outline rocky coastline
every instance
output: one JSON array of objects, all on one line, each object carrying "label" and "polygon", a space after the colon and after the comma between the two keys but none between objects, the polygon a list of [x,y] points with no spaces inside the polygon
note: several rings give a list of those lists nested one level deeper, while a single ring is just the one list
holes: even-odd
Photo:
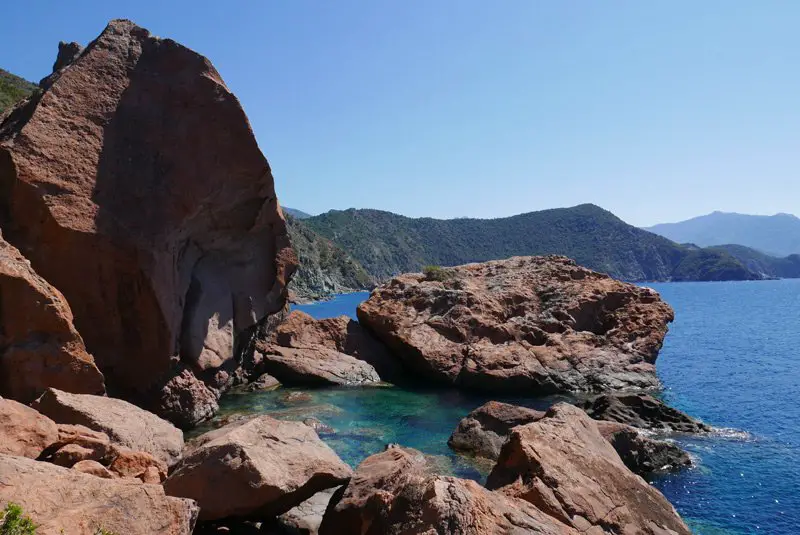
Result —
[{"label": "rocky coastline", "polygon": [[[129,21],[115,20],[87,47],[61,43],[52,74],[41,81],[40,91],[7,114],[0,125],[0,319],[0,513],[14,503],[34,522],[38,535],[241,533],[371,534],[619,533],[661,535],[691,533],[673,506],[640,476],[690,466],[687,455],[665,439],[672,433],[705,433],[709,427],[641,392],[659,387],[654,365],[674,312],[655,291],[614,280],[563,257],[520,257],[397,277],[377,288],[358,310],[359,322],[343,317],[318,321],[289,307],[289,285],[297,265],[267,159],[260,152],[244,112],[209,60],[171,40],[158,38]],[[541,412],[493,401],[464,416],[449,442],[453,449],[491,464],[487,485],[443,474],[424,453],[399,445],[389,445],[354,467],[348,466],[321,437],[329,430],[319,420],[288,421],[264,415],[221,422],[218,428],[187,441],[184,432],[215,416],[220,398],[233,389],[274,389],[286,386],[376,388],[405,382],[533,396],[578,392],[594,396],[582,407],[561,402]]]}]

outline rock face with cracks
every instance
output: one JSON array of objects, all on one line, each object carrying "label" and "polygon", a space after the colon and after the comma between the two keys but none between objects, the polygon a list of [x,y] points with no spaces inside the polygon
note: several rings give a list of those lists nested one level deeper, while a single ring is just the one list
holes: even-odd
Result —
[{"label": "rock face with cracks", "polygon": [[578,266],[566,257],[520,257],[443,269],[433,278],[419,273],[402,275],[375,290],[358,309],[358,320],[389,347],[413,373],[424,378],[469,389],[537,394],[565,391],[589,391],[656,386],[655,361],[674,312],[653,290],[621,282]]},{"label": "rock face with cracks", "polygon": [[281,514],[298,505],[320,491],[341,485],[350,478],[352,471],[328,446],[321,441],[313,429],[299,422],[280,421],[266,416],[231,424],[202,436],[194,443],[195,449],[185,455],[164,484],[167,494],[196,500],[201,509],[200,520],[207,521],[232,518],[260,520]]},{"label": "rock face with cracks", "polygon": [[58,440],[59,434],[57,425],[50,419],[42,415],[35,410],[12,400],[0,398],[0,454],[6,454],[36,459],[48,448]]},{"label": "rock face with cracks", "polygon": [[487,487],[526,500],[552,517],[584,533],[611,533],[653,535],[690,535],[690,531],[663,495],[626,467],[611,445],[602,435],[596,423],[579,408],[563,403],[552,407],[544,418],[534,423],[514,428],[503,448],[499,459],[487,481]]},{"label": "rock face with cracks", "polygon": [[547,515],[526,501],[499,493],[490,492],[473,481],[431,474],[425,456],[416,450],[395,446],[364,460],[356,470],[350,483],[334,495],[324,516],[319,531],[320,535],[337,535],[347,533],[367,535],[384,535],[454,533],[469,535],[509,533],[578,535],[578,531]]},{"label": "rock face with cracks", "polygon": [[91,355],[87,352],[82,339],[73,324],[72,312],[64,296],[55,288],[35,272],[23,255],[0,236],[0,333],[0,394],[25,403],[33,401],[49,386],[80,393],[101,394],[105,392],[103,376],[97,368]]},{"label": "rock face with cracks", "polygon": [[14,502],[20,505],[37,526],[36,535],[84,535],[98,533],[102,528],[106,532],[129,535],[191,535],[197,518],[198,508],[191,500],[168,497],[161,486],[143,484],[138,481],[106,478],[82,472],[85,465],[78,470],[62,468],[52,464],[0,454],[0,503]]},{"label": "rock face with cracks", "polygon": [[651,431],[665,433],[702,433],[711,431],[711,427],[647,394],[641,393],[621,393],[617,394],[604,394],[586,402],[583,407],[589,415],[596,419],[616,422]]},{"label": "rock face with cracks", "polygon": [[[0,127],[0,221],[6,238],[29,259],[34,269],[68,299],[76,326],[114,395],[137,401],[178,420],[169,410],[183,406],[161,394],[180,364],[210,388],[222,392],[235,380],[255,336],[269,318],[285,313],[288,281],[296,266],[266,158],[259,149],[241,105],[206,58],[169,39],[160,39],[129,21],[115,19],[85,50],[66,51],[40,92],[10,113]],[[190,424],[214,411],[192,407],[183,422]],[[175,396],[191,381],[173,382],[169,394]],[[201,403],[212,403],[200,388],[189,390],[204,396]]]}]

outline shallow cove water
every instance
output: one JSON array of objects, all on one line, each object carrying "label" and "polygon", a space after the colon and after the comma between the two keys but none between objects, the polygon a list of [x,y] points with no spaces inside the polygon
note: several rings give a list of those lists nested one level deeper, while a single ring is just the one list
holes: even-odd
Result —
[{"label": "shallow cove water", "polygon": [[[663,397],[668,403],[725,430],[718,436],[708,438],[684,437],[677,441],[695,457],[697,468],[652,480],[698,534],[800,534],[800,349],[800,280],[752,282],[652,284],[674,308],[677,315],[658,360],[658,373],[665,387]],[[527,398],[473,395],[445,389],[425,388],[368,387],[364,388],[286,389],[254,394],[232,394],[222,399],[220,417],[234,413],[265,413],[288,419],[316,418],[333,428],[333,432],[319,434],[352,467],[393,441],[436,456],[443,471],[482,481],[488,469],[452,453],[445,443],[461,417],[491,398],[536,408],[547,408],[556,398]],[[354,316],[356,306],[369,295],[358,292],[298,308],[319,319],[344,314]]]}]

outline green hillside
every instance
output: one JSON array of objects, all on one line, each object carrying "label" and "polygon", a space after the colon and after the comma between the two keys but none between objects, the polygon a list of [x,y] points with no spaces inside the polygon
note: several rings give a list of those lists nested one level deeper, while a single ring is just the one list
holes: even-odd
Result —
[{"label": "green hillside", "polygon": [[302,222],[329,239],[361,263],[369,273],[379,278],[385,278],[401,272],[418,271],[426,264],[453,265],[522,255],[562,254],[573,258],[580,264],[624,280],[637,281],[694,280],[750,280],[764,277],[747,268],[732,255],[723,250],[701,250],[676,244],[667,239],[629,225],[609,212],[590,203],[570,208],[547,210],[498,219],[466,219],[440,220],[428,218],[415,219],[377,210],[359,210],[333,211],[306,219]]},{"label": "green hillside", "polygon": [[374,286],[374,278],[367,273],[363,267],[340,248],[301,223],[302,221],[285,212],[290,239],[299,259],[299,267],[292,280],[290,287],[299,300],[315,300],[335,294],[365,289]]},{"label": "green hillside", "polygon": [[38,88],[37,86],[0,68],[0,115],[2,115],[5,111],[16,103],[29,95]]},{"label": "green hillside", "polygon": [[751,271],[761,274],[765,277],[778,278],[800,278],[800,254],[793,254],[783,258],[777,258],[760,252],[751,248],[740,245],[729,244],[707,248],[711,250],[724,251],[732,256],[747,267]]}]

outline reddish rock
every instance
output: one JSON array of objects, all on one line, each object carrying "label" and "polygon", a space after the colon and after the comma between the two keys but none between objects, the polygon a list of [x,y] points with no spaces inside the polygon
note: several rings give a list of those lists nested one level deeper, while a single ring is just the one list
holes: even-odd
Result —
[{"label": "reddish rock", "polygon": [[338,486],[347,481],[351,475],[351,469],[339,459],[331,449],[321,441],[313,430],[302,423],[276,420],[267,416],[235,423],[202,436],[192,445],[197,448],[186,453],[183,460],[175,467],[164,485],[168,494],[196,500],[201,509],[201,520],[208,521],[231,517],[261,519],[281,514],[298,505],[319,491]]},{"label": "reddish rock", "polygon": [[446,269],[445,276],[432,280],[421,274],[402,275],[373,291],[370,298],[358,307],[358,321],[385,343],[418,376],[466,388],[531,394],[656,386],[655,361],[673,314],[672,309],[653,290],[617,281],[607,276],[580,267],[566,257],[519,257]]},{"label": "reddish rock", "polygon": [[189,367],[181,366],[175,370],[156,395],[156,401],[151,405],[154,411],[167,420],[184,429],[190,429],[200,422],[210,419],[219,409],[218,400],[221,391],[212,387],[200,380]]},{"label": "reddish rock", "polygon": [[81,425],[108,435],[112,443],[136,451],[147,452],[168,465],[174,464],[180,457],[184,444],[182,432],[171,424],[155,415],[122,400],[98,396],[71,394],[53,389],[48,389],[34,404],[35,408],[58,423]]},{"label": "reddish rock", "polygon": [[494,460],[498,458],[502,447],[512,428],[521,425],[534,422],[544,417],[544,412],[495,401],[490,401],[473,411],[466,417],[462,419],[448,441],[448,445],[453,449],[459,452]]},{"label": "reddish rock", "polygon": [[89,535],[97,533],[101,529],[121,535],[191,535],[199,509],[193,501],[166,496],[161,485],[143,485],[135,480],[107,479],[33,460],[0,454],[0,503],[18,503],[37,526],[36,535]]},{"label": "reddish rock", "polygon": [[5,454],[37,459],[44,451],[58,440],[58,429],[55,422],[31,408],[11,400],[0,398],[0,454]]},{"label": "reddish rock", "polygon": [[248,384],[245,388],[245,390],[250,392],[265,391],[271,391],[281,386],[281,383],[275,378],[268,374],[262,374],[255,380]]},{"label": "reddish rock", "polygon": [[711,431],[711,427],[647,394],[641,393],[618,393],[616,394],[604,394],[586,402],[583,407],[590,416],[598,420],[612,421],[629,425],[641,429],[667,433],[702,433]]},{"label": "reddish rock", "polygon": [[[67,446],[78,446],[87,452],[87,459],[93,459],[105,464],[110,463],[117,454],[117,450],[106,433],[92,430],[82,425],[58,424],[58,440],[47,450],[54,456],[60,452]],[[69,450],[67,450],[60,455],[66,455]],[[64,466],[68,466],[57,462],[55,463]],[[47,457],[51,457],[48,453]]]},{"label": "reddish rock", "polygon": [[690,531],[664,496],[627,468],[611,445],[601,434],[596,423],[579,408],[563,403],[552,407],[544,418],[537,422],[514,428],[502,449],[500,457],[487,482],[487,487],[526,500],[554,518],[582,532],[617,533],[651,535],[690,535]]},{"label": "reddish rock", "polygon": [[260,361],[259,368],[278,379],[282,384],[315,386],[334,385],[360,385],[380,382],[380,378],[374,368],[365,362],[340,352],[320,346],[299,349],[283,347],[259,342],[256,346],[257,357]]},{"label": "reddish rock", "polygon": [[79,462],[91,460],[99,462],[102,458],[101,454],[96,450],[90,449],[77,444],[69,444],[64,446],[50,456],[47,461],[62,467],[70,468]]},{"label": "reddish rock", "polygon": [[403,376],[402,364],[389,352],[388,348],[358,323],[346,316],[317,320],[302,311],[294,310],[276,330],[271,343],[288,348],[305,349],[321,346],[331,350],[346,354],[368,363],[375,369],[383,381],[395,381]]},{"label": "reddish rock", "polygon": [[335,535],[347,533],[367,535],[387,535],[448,533],[468,535],[482,535],[508,533],[526,533],[578,535],[577,531],[550,517],[526,501],[487,490],[473,481],[435,475],[430,472],[424,455],[415,450],[399,447],[389,447],[386,451],[369,457],[359,465],[347,486],[333,496],[319,528],[320,535]]},{"label": "reddish rock", "polygon": [[0,337],[0,394],[29,404],[49,386],[80,393],[102,394],[105,390],[103,376],[96,367],[93,358],[86,350],[83,341],[74,326],[70,307],[61,293],[36,273],[19,251],[10,245],[0,235],[0,314],[3,326]]},{"label": "reddish rock", "polygon": [[72,466],[72,470],[91,475],[105,479],[115,479],[117,476],[97,461],[89,460],[85,460],[79,462]]},{"label": "reddish rock", "polygon": [[125,449],[121,449],[114,460],[109,467],[110,471],[120,477],[127,478],[136,478],[141,480],[146,483],[152,483],[157,484],[161,483],[166,479],[168,470],[167,465],[150,454],[145,452],[136,452]]},{"label": "reddish rock", "polygon": [[148,406],[162,403],[160,389],[172,378],[180,360],[202,381],[239,366],[235,353],[253,347],[248,342],[266,319],[285,313],[288,280],[297,266],[275,193],[270,167],[262,154],[241,106],[208,59],[169,39],[160,39],[129,21],[116,20],[78,56],[66,58],[39,94],[9,114],[0,127],[0,217],[7,239],[24,253],[37,271],[68,298],[77,327],[112,390]]}]

